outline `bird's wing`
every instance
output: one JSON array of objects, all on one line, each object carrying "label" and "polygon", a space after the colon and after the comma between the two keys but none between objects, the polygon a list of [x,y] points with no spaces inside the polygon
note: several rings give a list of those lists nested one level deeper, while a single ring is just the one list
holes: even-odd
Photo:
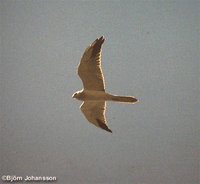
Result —
[{"label": "bird's wing", "polygon": [[105,130],[112,133],[112,132],[109,128],[106,123],[105,113],[106,107],[106,102],[104,101],[86,101],[81,104],[80,108],[83,113],[88,121],[92,123],[96,126]]},{"label": "bird's wing", "polygon": [[84,89],[88,90],[92,90],[105,91],[105,85],[103,73],[101,67],[101,48],[104,41],[105,40],[103,36],[100,38],[95,40],[85,51],[81,59],[80,63],[78,67],[78,74],[82,80]]}]

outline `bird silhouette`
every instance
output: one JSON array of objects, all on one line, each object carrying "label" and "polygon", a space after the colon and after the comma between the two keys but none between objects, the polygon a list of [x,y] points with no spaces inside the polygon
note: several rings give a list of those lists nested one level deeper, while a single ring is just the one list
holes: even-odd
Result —
[{"label": "bird silhouette", "polygon": [[81,59],[80,63],[78,67],[78,74],[81,79],[83,83],[83,88],[82,90],[75,93],[74,93],[72,97],[77,99],[83,101],[83,102],[80,107],[80,108],[87,120],[95,125],[100,128],[112,133],[111,129],[107,126],[107,123],[105,115],[106,107],[106,101],[112,101],[128,103],[135,103],[139,100],[132,96],[122,96],[110,94],[105,91],[105,83],[103,74],[101,66],[101,51],[102,53],[101,47],[105,40],[103,36],[101,37],[96,39],[85,51]]}]

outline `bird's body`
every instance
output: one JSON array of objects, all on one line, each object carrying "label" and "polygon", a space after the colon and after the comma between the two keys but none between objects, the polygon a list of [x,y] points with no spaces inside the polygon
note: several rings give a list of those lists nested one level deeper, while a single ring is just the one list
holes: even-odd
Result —
[{"label": "bird's body", "polygon": [[109,96],[109,94],[108,94],[104,91],[87,90],[86,90],[82,90],[78,92],[77,97],[78,100],[87,101],[104,101],[108,100]]},{"label": "bird's body", "polygon": [[104,41],[104,37],[103,36],[100,38],[95,40],[85,51],[81,59],[81,61],[78,68],[78,74],[82,80],[84,88],[80,91],[74,93],[72,97],[77,99],[83,101],[83,102],[80,107],[81,110],[85,116],[88,121],[101,128],[109,132],[112,132],[108,127],[106,123],[105,113],[106,107],[106,101],[114,101],[128,103],[134,103],[138,101],[135,97],[131,96],[122,96],[114,95],[110,94],[105,91],[105,85],[103,73],[101,67],[101,47]]},{"label": "bird's body", "polygon": [[138,100],[131,96],[124,96],[114,95],[107,93],[104,91],[87,90],[84,90],[84,89],[75,93],[78,95],[76,95],[76,99],[83,101],[115,101],[127,103],[133,103],[137,101]]}]

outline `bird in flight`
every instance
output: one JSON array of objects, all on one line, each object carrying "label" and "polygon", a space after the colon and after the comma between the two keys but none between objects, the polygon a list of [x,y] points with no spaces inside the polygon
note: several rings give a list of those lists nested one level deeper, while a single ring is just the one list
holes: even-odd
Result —
[{"label": "bird in flight", "polygon": [[72,97],[77,99],[83,101],[83,102],[80,107],[81,110],[87,120],[96,126],[105,130],[112,133],[111,129],[107,126],[107,123],[105,115],[106,107],[106,101],[112,101],[128,103],[135,103],[139,100],[132,96],[121,96],[110,94],[105,91],[105,85],[104,78],[101,66],[101,48],[104,41],[105,40],[103,36],[94,41],[85,51],[81,59],[80,63],[78,67],[78,74],[81,79],[83,84],[83,88],[81,91],[75,92],[72,96]]}]

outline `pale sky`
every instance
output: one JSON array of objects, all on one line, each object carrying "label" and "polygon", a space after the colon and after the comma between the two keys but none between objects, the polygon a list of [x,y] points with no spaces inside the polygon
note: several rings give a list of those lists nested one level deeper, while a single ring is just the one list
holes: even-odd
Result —
[{"label": "pale sky", "polygon": [[[197,184],[199,175],[199,152],[198,148],[199,134],[199,128],[198,124],[199,112],[199,0],[173,0],[159,1],[153,0],[139,1],[85,1],[17,0],[0,0],[1,61],[1,145],[0,149],[1,161],[1,175],[33,176],[56,176],[59,184],[164,184]],[[82,89],[82,83],[77,74],[77,67],[84,51],[89,44],[103,34],[106,40],[103,45],[102,66],[106,84],[106,90],[110,93],[135,96],[141,101],[133,105],[111,102],[107,104],[106,116],[109,126],[113,132],[112,134],[102,130],[89,123],[79,109],[81,102],[70,98],[75,91]]]}]

